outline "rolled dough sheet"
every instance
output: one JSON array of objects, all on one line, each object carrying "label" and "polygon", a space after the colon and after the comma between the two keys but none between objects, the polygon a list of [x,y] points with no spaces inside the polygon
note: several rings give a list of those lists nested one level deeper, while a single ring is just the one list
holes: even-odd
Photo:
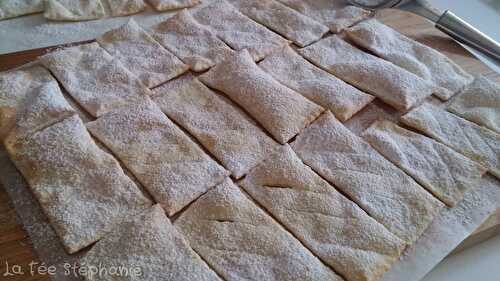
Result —
[{"label": "rolled dough sheet", "polygon": [[37,88],[33,89],[29,95],[18,109],[13,126],[5,140],[5,144],[11,143],[13,144],[17,139],[29,136],[36,132],[48,127],[65,119],[76,113],[70,104],[65,99],[56,81],[52,81],[41,85]]},{"label": "rolled dough sheet", "polygon": [[187,76],[163,85],[153,90],[153,99],[166,115],[189,132],[237,178],[241,177],[268,155],[279,147],[278,143],[264,133],[249,117],[226,98],[213,92],[193,76]]},{"label": "rolled dough sheet", "polygon": [[123,16],[135,14],[143,11],[146,9],[146,5],[143,0],[106,0],[110,7],[112,17],[113,16]]},{"label": "rolled dough sheet", "polygon": [[357,205],[345,197],[302,162],[287,144],[279,153],[272,155],[254,169],[240,182],[241,186],[287,228],[322,260],[343,276],[348,281],[379,281],[381,277],[399,257],[405,247],[405,243],[390,232],[385,227],[369,216]]},{"label": "rolled dough sheet", "polygon": [[192,70],[198,72],[206,70],[225,59],[228,56],[234,51],[222,41],[212,32],[205,26],[198,23],[192,16],[188,10],[182,10],[172,17],[152,27],[152,35],[156,40],[182,60],[182,61],[190,66]]},{"label": "rolled dough sheet", "polygon": [[[159,204],[134,217],[128,218],[118,225],[101,240],[95,244],[92,248],[82,259],[83,266],[90,266],[108,268],[121,268],[131,269],[140,268],[140,280],[161,281],[167,280],[178,281],[220,281],[215,272],[210,269],[207,265],[190,247],[185,239],[174,227],[166,216]],[[106,281],[116,280],[116,276],[108,274],[87,274],[84,280],[91,281],[97,280]],[[137,276],[120,276],[120,280],[128,281],[137,280]]]},{"label": "rolled dough sheet", "polygon": [[500,84],[494,82],[482,76],[478,77],[470,84],[452,99],[447,109],[451,112],[456,114],[470,121],[486,127],[500,134]]},{"label": "rolled dough sheet", "polygon": [[422,102],[435,91],[435,86],[412,73],[391,63],[360,50],[351,45],[337,36],[331,36],[300,50],[299,53],[309,60],[341,79],[365,91],[374,95],[382,100],[386,103],[401,111],[406,111]]},{"label": "rolled dough sheet", "polygon": [[87,123],[87,127],[93,135],[108,147],[124,164],[135,176],[154,198],[156,202],[160,203],[170,217],[209,189],[222,182],[229,173],[212,159],[173,123],[169,120],[151,100],[147,99],[142,102],[116,111],[112,111],[92,122]]},{"label": "rolled dough sheet", "polygon": [[267,57],[259,63],[259,66],[274,77],[279,82],[301,94],[310,100],[332,111],[337,118],[342,121],[346,121],[363,108],[373,101],[374,97],[361,91],[337,78],[329,73],[315,66],[299,55],[291,48],[287,46],[281,51],[276,52]]},{"label": "rolled dough sheet", "polygon": [[447,100],[472,81],[472,76],[466,72],[449,58],[437,51],[427,46],[405,36],[380,22],[375,19],[371,19],[360,23],[348,29],[346,33],[349,38],[361,47],[369,50],[378,56],[395,64],[438,86],[434,94],[443,100]]},{"label": "rolled dough sheet", "polygon": [[338,33],[347,28],[369,17],[371,13],[369,11],[353,6],[348,5],[345,0],[277,0],[284,4],[328,26],[333,33]]},{"label": "rolled dough sheet", "polygon": [[160,11],[166,11],[178,9],[187,8],[195,6],[201,3],[201,1],[199,0],[146,0],[155,10]]},{"label": "rolled dough sheet", "polygon": [[2,0],[0,3],[0,20],[12,18],[24,15],[43,12],[44,10],[44,0]]},{"label": "rolled dough sheet", "polygon": [[101,0],[46,0],[45,5],[44,17],[50,20],[61,21],[75,21],[92,20],[101,18],[105,16],[105,11]]},{"label": "rolled dough sheet", "polygon": [[284,86],[277,81],[270,75],[258,67],[253,61],[248,51],[244,50],[230,57],[199,77],[201,81],[213,88],[222,91],[232,100],[238,104],[260,123],[278,142],[285,143],[297,134],[311,122],[319,116],[324,109],[308,100],[298,93]]},{"label": "rolled dough sheet", "polygon": [[151,88],[174,78],[187,71],[189,67],[157,42],[131,18],[126,24],[116,29],[111,30],[96,39],[98,43],[115,58],[119,60],[129,71],[139,78],[142,83],[149,88]]},{"label": "rolled dough sheet", "polygon": [[477,185],[478,181],[487,170],[487,169],[446,146],[438,142],[424,136],[405,129],[389,121],[380,121],[374,123],[370,128],[363,133],[363,138],[367,140],[376,150],[412,177],[440,200],[449,206],[453,207],[462,200],[464,194],[473,187]]},{"label": "rolled dough sheet", "polygon": [[328,27],[318,22],[275,0],[230,0],[230,3],[236,7],[241,12],[250,18],[276,32],[295,43],[299,46],[304,47],[318,40],[329,31]]},{"label": "rolled dough sheet", "polygon": [[15,70],[0,73],[0,140],[2,140],[7,134],[13,125],[19,108],[24,102],[26,98],[30,96],[33,90],[48,82],[55,82],[55,80],[47,70],[40,66],[36,65],[31,67]]},{"label": "rolled dough sheet", "polygon": [[324,280],[341,281],[342,279],[315,257],[297,240],[243,194],[238,187],[233,184],[229,178],[226,181],[204,195],[195,202],[176,220],[174,224],[186,238],[195,251],[225,279],[237,281],[252,280],[272,280],[281,281],[298,280],[309,281]]},{"label": "rolled dough sheet", "polygon": [[86,247],[100,239],[122,219],[149,207],[151,202],[145,197],[131,179],[125,175],[118,162],[109,154],[103,151],[97,146],[88,133],[82,121],[74,114],[73,116],[22,139],[6,147],[11,159],[30,185],[32,191],[65,247],[67,253],[74,253]]},{"label": "rolled dough sheet", "polygon": [[230,4],[224,0],[215,0],[208,5],[200,9],[193,12],[193,16],[200,24],[208,27],[222,40],[232,48],[239,51],[246,49],[250,52],[252,58],[256,61],[263,59],[264,57],[290,43],[280,36],[252,20],[238,11]]},{"label": "rolled dough sheet", "polygon": [[383,157],[367,143],[352,133],[339,122],[331,113],[327,112],[301,133],[291,145],[294,150],[305,163],[346,194],[370,215],[399,237],[409,244],[414,243],[445,205],[435,198],[409,176]]},{"label": "rolled dough sheet", "polygon": [[100,116],[113,109],[143,100],[150,92],[140,81],[117,60],[114,58],[96,43],[90,43],[55,51],[40,57],[41,63],[49,69],[73,98],[94,117]]},{"label": "rolled dough sheet", "polygon": [[403,123],[420,131],[455,150],[469,158],[487,167],[490,173],[500,178],[500,134],[480,126],[430,104],[426,103],[401,117]]}]

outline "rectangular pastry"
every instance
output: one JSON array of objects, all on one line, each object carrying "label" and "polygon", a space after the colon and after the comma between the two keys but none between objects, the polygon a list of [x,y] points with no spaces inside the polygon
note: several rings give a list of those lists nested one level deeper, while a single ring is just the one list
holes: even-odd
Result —
[{"label": "rectangular pastry", "polygon": [[[178,232],[165,215],[164,211],[158,204],[136,216],[127,218],[93,246],[83,257],[81,261],[83,267],[106,268],[104,269],[121,268],[129,270],[128,274],[119,275],[119,279],[125,281],[141,280],[158,281],[222,281],[215,272],[209,268],[205,262],[192,250],[183,236]],[[88,281],[98,280],[105,281],[116,280],[116,275],[101,273],[90,272],[84,278]],[[135,269],[140,269],[140,273],[136,274]]]},{"label": "rectangular pastry", "polygon": [[229,178],[223,183],[206,193],[195,202],[176,220],[174,224],[186,238],[193,249],[213,268],[226,280],[264,280],[287,281],[293,280],[310,281],[324,280],[341,281],[342,279],[313,255],[297,240],[241,192],[239,188],[232,183]]},{"label": "rectangular pastry", "polygon": [[234,177],[240,178],[270,153],[278,148],[279,144],[266,134],[241,110],[225,97],[212,91],[193,76],[186,76],[163,85],[153,90],[153,99],[167,116],[185,129],[192,135],[231,172]]},{"label": "rectangular pastry", "polygon": [[405,247],[405,243],[368,215],[357,205],[345,197],[301,161],[287,144],[279,153],[273,154],[249,173],[240,183],[242,187],[323,261],[339,273],[348,281],[373,281],[380,280],[382,276],[398,258]]},{"label": "rectangular pastry", "polygon": [[146,0],[155,10],[160,12],[165,11],[194,7],[202,2],[199,0]]},{"label": "rectangular pastry", "polygon": [[228,46],[213,33],[206,26],[202,25],[196,21],[188,10],[182,10],[170,18],[152,27],[152,36],[166,48],[172,52],[184,62],[190,66],[193,71],[198,72],[206,70],[223,60],[234,51]]},{"label": "rectangular pastry", "polygon": [[406,111],[424,101],[424,99],[432,94],[436,87],[431,83],[426,81],[412,73],[389,62],[362,51],[351,45],[337,36],[331,36],[305,48],[299,50],[299,53],[309,60],[341,79],[363,90],[376,96],[386,103],[401,111]]},{"label": "rectangular pastry", "polygon": [[151,100],[146,99],[142,102],[111,112],[86,125],[92,134],[103,143],[117,156],[154,198],[156,202],[160,203],[170,217],[209,189],[223,181],[228,172],[213,160],[179,128],[167,118]]},{"label": "rectangular pastry", "polygon": [[234,7],[224,0],[215,0],[208,5],[200,9],[193,12],[193,16],[201,25],[205,25],[227,44],[234,49],[240,51],[244,49],[248,50],[255,61],[260,60],[269,54],[290,43],[280,36],[257,23],[241,13]]},{"label": "rectangular pastry", "polygon": [[275,52],[267,57],[259,63],[259,67],[263,69],[270,74],[281,83],[303,95],[310,100],[327,109],[330,109],[339,120],[346,121],[363,108],[373,101],[374,97],[361,91],[354,87],[346,83],[329,73],[312,64],[298,54],[291,48],[287,46],[281,51]]},{"label": "rectangular pastry", "polygon": [[135,103],[143,100],[145,96],[150,94],[150,91],[129,71],[118,61],[96,43],[89,43],[51,52],[39,58],[43,65],[50,69],[68,92],[78,103],[94,117],[98,117],[111,110],[131,103]]},{"label": "rectangular pastry", "polygon": [[484,126],[500,134],[500,84],[492,81],[482,76],[478,77],[470,84],[452,99],[448,106],[447,110],[458,115],[459,116],[477,124]]},{"label": "rectangular pastry", "polygon": [[250,18],[276,32],[295,43],[299,46],[304,47],[318,40],[329,31],[328,27],[318,22],[275,0],[230,0],[230,3],[236,7],[239,11]]},{"label": "rectangular pastry", "polygon": [[338,33],[351,26],[369,17],[371,13],[369,11],[347,4],[345,0],[277,0],[311,18],[323,23],[328,26],[333,33]]},{"label": "rectangular pastry", "polygon": [[377,121],[363,133],[363,137],[379,152],[396,165],[412,177],[440,200],[449,206],[453,207],[462,200],[464,194],[476,185],[481,177],[487,170],[480,165],[446,146],[427,137],[402,128],[391,122],[387,121]]},{"label": "rectangular pastry", "polygon": [[162,83],[172,79],[187,71],[189,67],[157,42],[131,18],[126,24],[118,28],[110,30],[97,38],[97,42],[116,59],[117,59],[132,73],[139,78],[142,83],[149,88],[154,87]]},{"label": "rectangular pastry", "polygon": [[434,94],[443,100],[447,100],[459,91],[472,80],[472,76],[466,72],[449,58],[437,51],[429,47],[403,35],[398,32],[374,19],[371,19],[360,23],[346,30],[347,37],[363,48],[369,50],[378,56],[395,64],[438,86]]},{"label": "rectangular pastry", "polygon": [[500,179],[500,134],[471,122],[439,108],[433,105],[427,103],[400,117],[403,123],[420,131],[464,155],[488,168],[488,171]]},{"label": "rectangular pastry", "polygon": [[151,203],[141,192],[131,179],[127,177],[117,161],[109,154],[99,148],[88,133],[83,123],[77,115],[73,116],[6,146],[11,159],[28,183],[33,193],[68,253],[74,253],[90,245],[100,239],[123,219],[150,207]]},{"label": "rectangular pastry", "polygon": [[2,140],[7,134],[15,121],[18,109],[22,106],[25,100],[33,94],[33,90],[48,82],[53,82],[57,83],[50,73],[44,68],[39,65],[17,70],[13,70],[0,73],[0,140]]},{"label": "rectangular pastry", "polygon": [[0,20],[12,18],[24,15],[43,12],[44,10],[44,0],[2,0],[0,3]]},{"label": "rectangular pastry", "polygon": [[101,0],[46,0],[45,3],[44,17],[50,20],[61,21],[77,21],[92,20],[101,18],[105,16],[105,11]]},{"label": "rectangular pastry", "polygon": [[124,16],[138,13],[144,11],[147,7],[143,0],[107,0],[108,3],[110,8],[111,14],[113,16]]},{"label": "rectangular pastry", "polygon": [[318,116],[319,116],[324,109],[305,98],[298,93],[284,86],[277,81],[269,74],[265,72],[255,64],[247,50],[244,50],[230,57],[204,74],[199,77],[201,81],[213,88],[223,92],[232,100],[238,104],[260,123],[275,139],[281,143],[285,143],[297,134]]},{"label": "rectangular pastry", "polygon": [[301,133],[291,145],[294,150],[305,163],[338,188],[390,231],[408,244],[413,243],[424,231],[444,205],[419,185],[410,177],[382,156],[367,143],[344,127],[331,113],[327,112]]}]

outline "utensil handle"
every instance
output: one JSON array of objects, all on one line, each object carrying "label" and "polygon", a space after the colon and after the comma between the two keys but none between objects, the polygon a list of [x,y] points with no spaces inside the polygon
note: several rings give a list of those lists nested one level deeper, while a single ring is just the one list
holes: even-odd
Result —
[{"label": "utensil handle", "polygon": [[499,60],[500,60],[500,44],[471,25],[450,11],[446,11],[438,20],[435,27],[444,32],[452,37],[458,41],[470,45],[483,52],[490,55]]}]

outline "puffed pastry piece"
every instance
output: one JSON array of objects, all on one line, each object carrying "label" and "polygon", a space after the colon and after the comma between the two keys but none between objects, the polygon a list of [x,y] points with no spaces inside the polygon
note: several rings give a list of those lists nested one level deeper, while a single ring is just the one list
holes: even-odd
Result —
[{"label": "puffed pastry piece", "polygon": [[59,21],[79,21],[92,20],[101,18],[105,15],[105,11],[101,0],[47,0],[45,6],[44,17],[50,20]]}]

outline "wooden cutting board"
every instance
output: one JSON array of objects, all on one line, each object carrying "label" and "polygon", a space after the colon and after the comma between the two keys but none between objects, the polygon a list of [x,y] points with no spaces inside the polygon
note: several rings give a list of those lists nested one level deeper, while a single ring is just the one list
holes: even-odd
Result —
[{"label": "wooden cutting board", "polygon": [[[434,48],[447,55],[471,74],[477,75],[481,74],[493,80],[500,81],[500,75],[486,66],[453,40],[444,34],[435,29],[432,24],[421,18],[409,13],[393,10],[385,10],[377,14],[377,18],[404,34],[418,41]],[[12,205],[4,189],[0,184],[0,280],[6,269],[4,261],[22,266],[25,271],[29,270],[29,262],[38,261],[30,243],[29,238],[18,222]],[[55,48],[51,47],[0,55],[0,71],[7,70],[35,60],[39,56]],[[490,218],[469,238],[458,248],[463,248],[500,233],[500,210]],[[47,276],[27,274],[15,277],[8,277],[12,281],[50,280]],[[68,46],[69,44],[55,47]]]}]

